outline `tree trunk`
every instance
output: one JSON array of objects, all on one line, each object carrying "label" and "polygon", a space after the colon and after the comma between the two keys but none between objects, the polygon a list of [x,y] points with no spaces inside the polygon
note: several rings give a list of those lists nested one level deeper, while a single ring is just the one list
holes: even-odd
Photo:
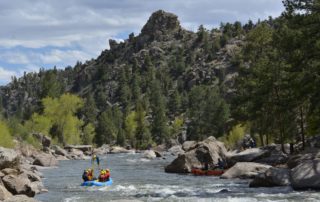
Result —
[{"label": "tree trunk", "polygon": [[304,150],[305,146],[305,140],[304,125],[303,110],[302,106],[299,107],[300,113],[300,126],[301,130],[302,144],[302,150]]}]

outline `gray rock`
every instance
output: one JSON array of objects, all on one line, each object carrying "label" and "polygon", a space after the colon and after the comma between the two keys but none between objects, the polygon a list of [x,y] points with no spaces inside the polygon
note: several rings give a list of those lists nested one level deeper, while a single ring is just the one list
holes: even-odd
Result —
[{"label": "gray rock", "polygon": [[20,175],[21,176],[25,178],[28,178],[31,182],[40,181],[41,181],[41,177],[35,173],[31,171],[25,170],[23,170]]},{"label": "gray rock", "polygon": [[31,187],[35,192],[37,194],[47,192],[47,191],[44,186],[42,182],[40,181],[34,181],[33,183],[32,181],[30,185]]},{"label": "gray rock", "polygon": [[259,148],[250,148],[252,149],[247,149],[241,152],[234,154],[228,155],[227,160],[229,165],[233,165],[238,162],[250,162],[261,159],[264,157],[266,157],[270,156],[270,151]]},{"label": "gray rock", "polygon": [[4,202],[39,202],[33,198],[31,198],[25,195],[16,195],[14,196],[13,196],[3,201]]},{"label": "gray rock", "polygon": [[261,173],[255,176],[254,180],[248,185],[251,187],[265,187],[284,186],[289,186],[290,184],[290,174],[289,169],[283,168],[278,168],[272,167],[269,169],[264,173]]},{"label": "gray rock", "polygon": [[168,152],[172,154],[173,155],[179,155],[184,153],[184,149],[183,151],[182,148],[180,145],[176,145],[174,146],[169,149],[168,148]]},{"label": "gray rock", "polygon": [[227,152],[225,147],[222,142],[217,141],[214,137],[210,137],[205,140],[201,142],[197,143],[197,144],[194,149],[191,150],[185,153],[178,156],[172,163],[167,166],[166,165],[165,171],[167,172],[180,173],[189,173],[193,167],[203,167],[203,162],[208,162],[209,167],[214,167],[217,163],[219,158],[221,159],[225,159],[225,156]]},{"label": "gray rock", "polygon": [[0,185],[0,201],[10,198],[12,195],[3,185]]},{"label": "gray rock", "polygon": [[15,169],[10,168],[6,168],[0,171],[5,175],[10,175],[10,174],[14,175],[18,175],[19,173],[19,171]]},{"label": "gray rock", "polygon": [[63,156],[68,156],[68,152],[64,149],[57,145],[53,145],[51,148],[53,149],[55,154]]},{"label": "gray rock", "polygon": [[182,149],[187,152],[188,151],[192,149],[194,149],[194,148],[197,144],[197,142],[195,141],[185,141],[182,145]]},{"label": "gray rock", "polygon": [[320,189],[320,159],[315,159],[317,160],[307,160],[294,167],[291,171],[291,179],[292,187],[295,189]]},{"label": "gray rock", "polygon": [[301,164],[306,161],[320,159],[320,152],[315,152],[313,153],[308,153],[295,155],[291,156],[287,162],[288,169],[289,168],[294,168],[300,164]]},{"label": "gray rock", "polygon": [[145,43],[151,40],[162,41],[164,41],[172,39],[174,35],[178,33],[181,29],[180,24],[176,15],[159,10],[159,11],[153,13],[141,31],[141,36],[139,36],[140,40],[141,40],[140,43]]},{"label": "gray rock", "polygon": [[9,149],[1,147],[0,148],[0,169],[9,168],[18,168],[20,163],[20,159],[18,155],[13,149]]},{"label": "gray rock", "polygon": [[69,154],[68,154],[72,159],[79,160],[83,160],[85,159],[84,154],[82,150],[72,148],[72,149],[69,150]]},{"label": "gray rock", "polygon": [[253,178],[260,173],[264,173],[268,169],[272,167],[269,165],[262,164],[250,162],[240,162],[238,163],[237,163],[232,167],[225,172],[221,177],[221,178],[225,179],[240,178],[244,179],[249,178]]},{"label": "gray rock", "polygon": [[58,162],[54,156],[50,154],[42,153],[40,154],[39,154],[35,156],[35,161],[34,159],[33,165],[45,166],[46,167],[54,166],[58,165]]},{"label": "gray rock", "polygon": [[28,196],[32,197],[35,195],[35,191],[32,188],[29,180],[20,176],[10,175],[6,175],[2,180],[7,190],[11,192],[11,193],[15,195],[18,194],[24,194]]},{"label": "gray rock", "polygon": [[153,159],[157,157],[155,152],[152,150],[146,150],[145,152],[144,150],[143,157],[149,159]]}]

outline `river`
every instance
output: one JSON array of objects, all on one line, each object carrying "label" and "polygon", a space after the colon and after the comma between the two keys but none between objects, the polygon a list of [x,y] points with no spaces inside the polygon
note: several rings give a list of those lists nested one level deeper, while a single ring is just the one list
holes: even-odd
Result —
[{"label": "river", "polygon": [[112,177],[114,182],[112,186],[108,187],[83,187],[79,186],[82,181],[81,176],[84,169],[91,166],[90,160],[80,160],[60,161],[58,168],[43,169],[42,171],[45,177],[43,180],[45,186],[49,192],[38,195],[34,198],[44,202],[80,202],[95,201],[93,202],[130,200],[143,201],[184,201],[188,202],[199,201],[203,202],[210,201],[220,201],[224,202],[231,201],[251,202],[288,201],[320,201],[320,192],[311,191],[301,192],[297,192],[288,187],[262,188],[249,188],[247,180],[223,180],[216,177],[209,177],[164,173],[164,166],[168,164],[173,160],[172,156],[162,159],[149,160],[141,158],[141,154],[111,154],[101,157],[101,166],[110,168]]}]

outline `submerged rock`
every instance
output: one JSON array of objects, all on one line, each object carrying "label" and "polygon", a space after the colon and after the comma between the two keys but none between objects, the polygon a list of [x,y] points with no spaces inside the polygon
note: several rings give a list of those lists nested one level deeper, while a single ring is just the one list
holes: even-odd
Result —
[{"label": "submerged rock", "polygon": [[225,172],[221,177],[221,178],[225,179],[240,178],[244,179],[249,178],[253,178],[260,173],[263,173],[270,168],[272,167],[269,165],[262,164],[250,162],[239,162]]}]

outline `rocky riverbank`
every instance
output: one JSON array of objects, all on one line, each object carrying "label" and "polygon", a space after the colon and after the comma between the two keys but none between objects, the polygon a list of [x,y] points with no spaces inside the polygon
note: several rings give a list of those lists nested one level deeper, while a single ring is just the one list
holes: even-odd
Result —
[{"label": "rocky riverbank", "polygon": [[248,179],[250,180],[249,187],[256,187],[292,186],[292,188],[296,190],[315,189],[320,189],[320,148],[313,145],[319,145],[315,143],[303,152],[291,155],[282,152],[280,145],[274,144],[259,148],[252,148],[241,151],[227,151],[223,143],[218,141],[214,137],[211,137],[201,142],[188,141],[179,146],[176,147],[175,151],[179,147],[181,150],[177,158],[172,163],[165,167],[165,171],[171,173],[190,173],[192,168],[203,168],[203,162],[208,162],[208,166],[212,168],[217,164],[219,158],[224,160],[229,168],[221,177],[223,179],[231,179],[235,178]]},{"label": "rocky riverbank", "polygon": [[[13,149],[9,149],[0,147],[0,201],[16,201],[33,202],[37,200],[31,198],[38,194],[49,191],[44,186],[42,182],[43,176],[41,172],[41,169],[58,166],[60,160],[81,160],[90,159],[92,151],[98,155],[103,155],[109,153],[115,154],[118,153],[134,153],[137,151],[116,146],[103,145],[103,146],[94,149],[91,145],[68,145],[63,148],[57,145],[52,145],[49,137],[39,134],[37,137],[43,149],[36,149],[30,145],[16,141],[16,147]],[[151,151],[149,155],[146,154],[146,158],[153,158]]]}]

